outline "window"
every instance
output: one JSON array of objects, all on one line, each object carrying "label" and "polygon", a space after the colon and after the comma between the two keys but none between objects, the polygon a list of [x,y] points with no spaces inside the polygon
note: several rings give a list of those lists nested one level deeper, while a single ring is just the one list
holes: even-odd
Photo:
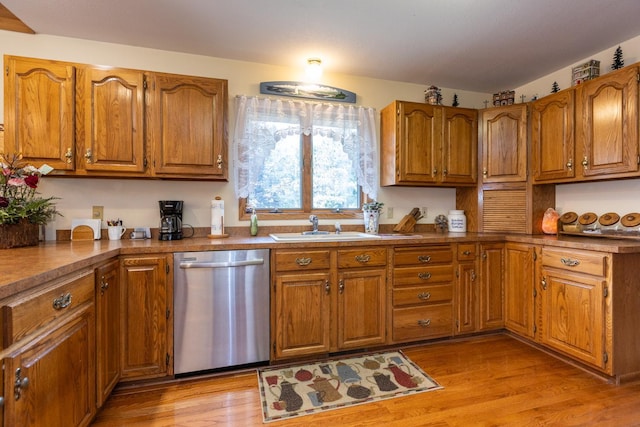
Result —
[{"label": "window", "polygon": [[247,214],[252,207],[261,212],[263,218],[274,219],[306,218],[310,213],[322,213],[326,216],[336,215],[340,217],[358,216],[364,196],[375,199],[378,184],[374,110],[361,107],[326,104],[298,101],[238,97],[234,145],[236,149],[235,168],[235,186],[242,213]]}]

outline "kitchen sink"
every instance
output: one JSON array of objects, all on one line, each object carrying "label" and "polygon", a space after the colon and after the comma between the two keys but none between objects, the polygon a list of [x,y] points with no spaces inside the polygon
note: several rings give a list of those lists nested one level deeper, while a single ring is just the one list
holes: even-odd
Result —
[{"label": "kitchen sink", "polygon": [[364,240],[379,239],[382,237],[376,234],[372,234],[357,232],[342,232],[340,233],[310,234],[296,233],[276,233],[270,234],[270,237],[276,241],[283,242],[307,242],[330,241],[345,241]]}]

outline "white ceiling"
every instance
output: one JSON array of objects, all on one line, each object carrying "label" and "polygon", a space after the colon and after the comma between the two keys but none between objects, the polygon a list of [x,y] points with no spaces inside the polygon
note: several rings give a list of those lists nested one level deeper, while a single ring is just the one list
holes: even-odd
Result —
[{"label": "white ceiling", "polygon": [[200,0],[0,0],[9,9],[37,33],[87,39],[292,67],[303,67],[308,57],[321,57],[326,71],[383,79],[490,93],[514,88],[581,60],[640,34],[640,0]]}]

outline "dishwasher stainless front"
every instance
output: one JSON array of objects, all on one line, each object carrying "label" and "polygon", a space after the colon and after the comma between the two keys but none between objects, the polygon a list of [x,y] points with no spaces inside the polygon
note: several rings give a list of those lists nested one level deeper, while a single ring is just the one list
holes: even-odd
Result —
[{"label": "dishwasher stainless front", "polygon": [[249,250],[191,252],[174,253],[174,374],[180,374],[263,362],[269,360],[269,306],[269,249]]}]

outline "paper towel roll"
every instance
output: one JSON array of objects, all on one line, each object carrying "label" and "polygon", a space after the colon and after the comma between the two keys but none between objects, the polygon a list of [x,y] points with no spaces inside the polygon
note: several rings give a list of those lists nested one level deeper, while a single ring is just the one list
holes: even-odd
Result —
[{"label": "paper towel roll", "polygon": [[222,235],[224,232],[224,202],[219,196],[211,201],[211,235]]}]

